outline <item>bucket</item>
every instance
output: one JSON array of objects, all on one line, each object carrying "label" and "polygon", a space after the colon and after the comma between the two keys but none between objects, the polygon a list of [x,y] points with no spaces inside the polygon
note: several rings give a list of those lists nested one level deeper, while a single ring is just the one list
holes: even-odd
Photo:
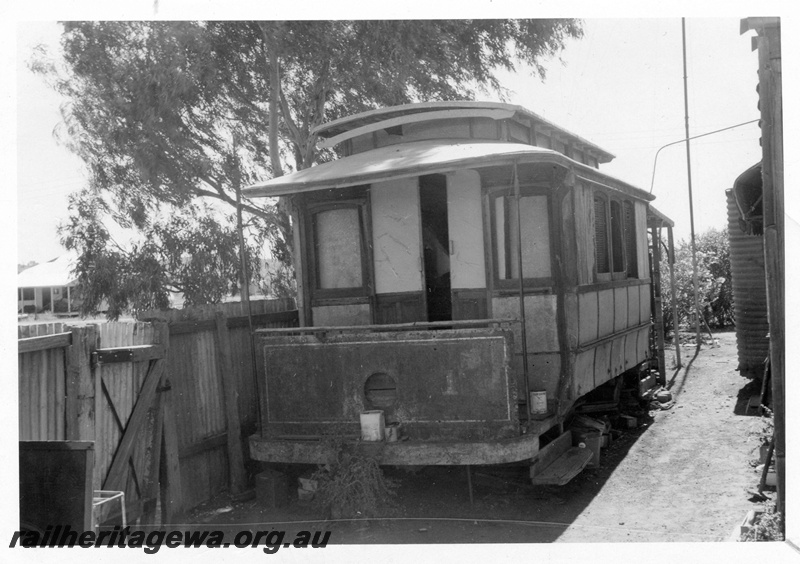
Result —
[{"label": "bucket", "polygon": [[539,415],[546,414],[548,410],[547,407],[547,395],[546,391],[535,391],[530,393],[530,397],[531,413]]},{"label": "bucket", "polygon": [[360,415],[361,437],[362,441],[373,441],[375,442],[384,440],[385,428],[384,415],[382,410],[363,411]]}]

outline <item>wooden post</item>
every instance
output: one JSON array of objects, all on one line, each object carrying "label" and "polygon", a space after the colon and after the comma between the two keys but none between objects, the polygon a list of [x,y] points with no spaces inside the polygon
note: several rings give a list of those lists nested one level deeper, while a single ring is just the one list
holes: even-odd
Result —
[{"label": "wooden post", "polygon": [[[157,390],[154,409],[155,411],[155,419],[152,436],[150,444],[150,462],[147,469],[146,480],[142,496],[145,503],[143,507],[142,523],[146,525],[150,525],[155,523],[156,511],[155,499],[157,498],[159,490],[163,432],[163,411],[161,398],[162,394],[162,390]],[[166,372],[162,378],[162,384],[166,379]]]},{"label": "wooden post", "polygon": [[227,425],[227,445],[230,485],[230,490],[233,495],[241,494],[246,488],[246,479],[242,449],[241,431],[238,407],[238,394],[237,385],[232,365],[230,337],[227,325],[227,320],[223,312],[217,311],[215,315],[217,339],[217,351],[218,367],[224,395]]},{"label": "wooden post", "polygon": [[777,485],[777,510],[783,513],[783,523],[786,523],[785,502],[785,325],[785,254],[784,250],[785,222],[783,167],[782,102],[782,69],[780,27],[780,20],[767,19],[755,24],[759,57],[759,95],[761,114],[762,167],[764,230],[764,248],[770,340],[770,356],[773,412],[775,433],[775,454]]},{"label": "wooden post", "polygon": [[[160,411],[160,433],[158,461],[158,482],[160,486],[162,515],[161,520],[163,525],[175,524],[182,515],[183,509],[182,486],[179,458],[179,449],[177,432],[171,397],[172,391],[166,390],[159,395]],[[162,387],[167,387],[168,379],[173,373],[170,368],[170,345],[169,341],[170,331],[169,325],[165,322],[153,321],[156,331],[156,342],[165,350],[166,358],[162,361],[165,367],[162,379]]]},{"label": "wooden post", "polygon": [[668,225],[668,263],[670,275],[671,302],[673,317],[673,341],[675,346],[676,358],[676,366],[679,370],[682,366],[680,350],[677,297],[674,267],[675,258],[674,251],[674,240],[672,227]]},{"label": "wooden post", "polygon": [[167,525],[176,523],[183,512],[182,484],[179,461],[177,433],[169,393],[166,393],[162,401],[163,439],[161,443],[160,470],[161,501],[162,507],[162,524]]},{"label": "wooden post", "polygon": [[65,425],[65,436],[67,440],[95,440],[95,389],[91,362],[92,354],[97,347],[97,328],[93,325],[72,328],[72,343],[68,348],[67,356],[68,360],[66,388]]},{"label": "wooden post", "polygon": [[655,327],[657,351],[657,357],[659,373],[658,383],[662,385],[666,385],[666,373],[664,343],[664,331],[662,301],[662,282],[660,273],[661,263],[661,251],[660,247],[661,239],[661,228],[654,225],[651,228],[651,235],[653,247],[653,269],[652,276],[653,312],[655,320]]},{"label": "wooden post", "polygon": [[141,496],[145,502],[143,508],[142,523],[146,525],[156,524],[156,500],[160,490],[161,462],[163,449],[164,421],[164,396],[169,390],[167,357],[169,345],[169,329],[168,324],[160,321],[152,321],[155,332],[154,344],[158,345],[164,356],[162,360],[164,367],[152,409],[155,413],[155,419],[150,446],[150,462],[148,466],[145,486]]}]

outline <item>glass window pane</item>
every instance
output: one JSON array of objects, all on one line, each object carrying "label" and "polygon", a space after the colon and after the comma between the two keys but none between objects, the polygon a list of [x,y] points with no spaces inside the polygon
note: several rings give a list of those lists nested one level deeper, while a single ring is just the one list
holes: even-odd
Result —
[{"label": "glass window pane", "polygon": [[[523,273],[525,278],[551,277],[549,229],[549,223],[547,201],[547,196],[523,196],[520,201],[520,212],[522,227],[523,253],[522,251]],[[516,262],[514,266],[512,277],[516,278],[518,270]]]},{"label": "glass window pane", "polygon": [[611,210],[611,215],[613,266],[614,272],[622,272],[625,270],[624,259],[622,218],[620,202],[612,201],[610,206]]},{"label": "glass window pane", "polygon": [[[520,210],[522,247],[522,258],[524,278],[545,278],[551,276],[549,229],[549,220],[547,202],[547,196],[525,196],[520,199]],[[500,280],[518,279],[519,271],[519,247],[518,243],[516,198],[509,196],[502,196],[495,199],[494,208],[497,274]]]},{"label": "glass window pane", "polygon": [[495,239],[495,244],[497,272],[499,279],[508,279],[506,259],[507,242],[506,238],[507,226],[506,228],[505,196],[495,198],[494,203]]},{"label": "glass window pane", "polygon": [[634,278],[638,277],[637,252],[636,244],[637,240],[636,234],[635,215],[633,203],[629,201],[624,201],[625,225],[625,238],[627,265],[627,271],[628,277]]},{"label": "glass window pane", "polygon": [[597,269],[597,273],[608,273],[610,270],[608,252],[607,229],[606,207],[604,199],[596,196],[594,200],[595,222],[595,250]]},{"label": "glass window pane", "polygon": [[315,230],[318,288],[323,289],[354,288],[363,286],[362,275],[362,264],[359,215],[357,208],[341,208],[320,212],[315,215]]}]

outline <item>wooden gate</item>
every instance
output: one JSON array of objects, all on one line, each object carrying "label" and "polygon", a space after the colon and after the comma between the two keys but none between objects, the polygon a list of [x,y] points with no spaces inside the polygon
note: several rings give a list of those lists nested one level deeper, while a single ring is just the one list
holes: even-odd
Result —
[{"label": "wooden gate", "polygon": [[[95,441],[95,459],[92,483],[93,490],[125,491],[127,516],[131,522],[141,517],[145,523],[154,521],[160,483],[164,522],[169,522],[181,509],[176,491],[180,491],[175,426],[165,394],[170,388],[165,375],[166,352],[168,347],[168,331],[165,323],[132,323],[128,322],[70,327],[59,324],[19,327],[19,439],[25,441]],[[108,510],[119,511],[118,506],[107,504]]]},{"label": "wooden gate", "polygon": [[165,498],[162,502],[168,514],[175,514],[168,484],[175,485],[177,478],[168,479],[178,465],[173,456],[174,448],[165,448],[165,435],[169,435],[168,441],[175,438],[174,420],[169,416],[167,393],[170,389],[165,370],[168,336],[165,324],[135,323],[108,323],[99,327],[99,341],[102,346],[93,353],[95,412],[95,433],[96,453],[94,482],[101,485],[100,490],[125,491],[129,518],[134,519],[141,516],[146,523],[154,518],[160,483],[163,487]]}]

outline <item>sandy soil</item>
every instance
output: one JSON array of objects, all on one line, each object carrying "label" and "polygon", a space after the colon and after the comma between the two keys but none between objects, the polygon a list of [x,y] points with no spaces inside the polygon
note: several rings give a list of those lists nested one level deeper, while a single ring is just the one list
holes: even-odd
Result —
[{"label": "sandy soil", "polygon": [[[759,480],[753,465],[757,452],[760,418],[754,410],[746,411],[747,401],[759,388],[736,373],[735,333],[727,332],[715,335],[719,346],[704,346],[694,358],[694,345],[683,349],[684,368],[668,371],[668,385],[676,401],[671,409],[646,412],[641,427],[624,432],[602,452],[600,467],[586,470],[564,487],[531,486],[524,468],[473,467],[473,501],[471,505],[465,468],[427,467],[414,474],[393,469],[386,472],[399,482],[396,509],[386,512],[386,518],[372,520],[326,521],[310,506],[293,499],[287,508],[265,509],[256,500],[234,504],[222,497],[191,515],[191,522],[212,524],[227,531],[283,529],[290,535],[302,529],[331,530],[331,544],[623,542],[724,541],[749,509],[761,507],[749,499]],[[667,351],[668,366],[675,355]]]}]

